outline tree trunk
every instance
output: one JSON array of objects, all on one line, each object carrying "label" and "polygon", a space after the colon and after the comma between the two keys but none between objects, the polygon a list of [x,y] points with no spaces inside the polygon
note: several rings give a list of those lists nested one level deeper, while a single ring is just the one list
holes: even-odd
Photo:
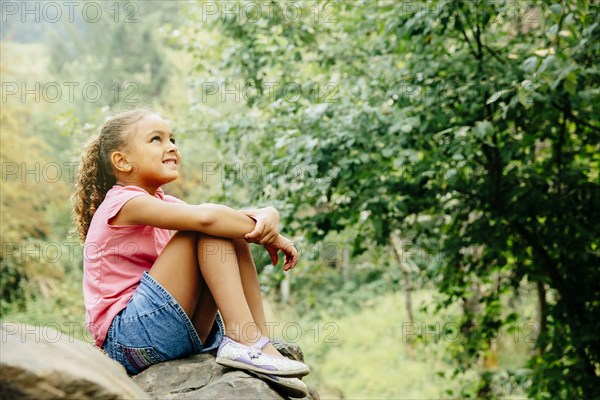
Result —
[{"label": "tree trunk", "polygon": [[281,303],[286,304],[289,302],[290,292],[290,275],[289,273],[284,275],[284,279],[281,281],[280,286],[280,293]]},{"label": "tree trunk", "polygon": [[414,320],[412,308],[412,287],[410,279],[410,273],[406,265],[403,260],[403,254],[402,243],[400,239],[396,233],[392,233],[390,241],[394,250],[394,254],[398,262],[398,264],[402,272],[405,295],[406,309],[408,317],[408,322],[412,327],[414,323]]},{"label": "tree trunk", "polygon": [[342,250],[342,258],[341,262],[342,274],[344,281],[347,281],[349,277],[350,265],[350,249],[348,246],[344,246]]},{"label": "tree trunk", "polygon": [[541,281],[538,281],[537,284],[538,308],[538,320],[539,324],[538,339],[538,350],[540,355],[544,353],[545,349],[545,337],[547,318],[547,304],[545,284]]}]

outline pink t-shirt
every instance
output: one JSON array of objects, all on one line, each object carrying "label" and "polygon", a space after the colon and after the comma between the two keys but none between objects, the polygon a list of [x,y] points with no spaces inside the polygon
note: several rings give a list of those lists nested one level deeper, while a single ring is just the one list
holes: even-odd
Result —
[{"label": "pink t-shirt", "polygon": [[[171,231],[146,225],[110,225],[109,220],[116,216],[126,202],[137,196],[150,194],[143,189],[135,186],[122,186],[116,185],[108,191],[104,200],[98,208],[92,219],[86,238],[83,251],[84,264],[83,283],[83,290],[86,309],[86,324],[96,341],[97,347],[102,347],[109,327],[114,317],[126,306],[140,282],[143,273],[151,268],[171,237]],[[159,188],[154,196],[168,202],[185,203],[175,197],[167,195]]]}]

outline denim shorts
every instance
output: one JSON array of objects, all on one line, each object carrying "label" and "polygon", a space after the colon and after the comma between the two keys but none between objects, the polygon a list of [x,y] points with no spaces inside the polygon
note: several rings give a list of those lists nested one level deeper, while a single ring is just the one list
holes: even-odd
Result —
[{"label": "denim shorts", "polygon": [[146,272],[144,272],[141,282],[127,306],[113,320],[110,326],[103,346],[108,356],[123,365],[130,375],[137,374],[152,365],[161,362],[185,357],[190,355],[212,351],[218,347],[224,335],[224,326],[219,313],[205,343],[201,342],[192,322],[183,309],[166,289],[165,289]]}]

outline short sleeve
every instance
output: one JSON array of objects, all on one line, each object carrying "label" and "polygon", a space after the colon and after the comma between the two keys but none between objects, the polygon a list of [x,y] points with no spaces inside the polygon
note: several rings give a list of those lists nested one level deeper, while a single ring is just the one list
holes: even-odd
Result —
[{"label": "short sleeve", "polygon": [[115,186],[108,192],[104,202],[108,201],[107,210],[104,223],[108,224],[110,220],[116,216],[124,205],[130,200],[141,195],[150,195],[145,190],[136,186],[127,186],[123,187],[119,186]]}]

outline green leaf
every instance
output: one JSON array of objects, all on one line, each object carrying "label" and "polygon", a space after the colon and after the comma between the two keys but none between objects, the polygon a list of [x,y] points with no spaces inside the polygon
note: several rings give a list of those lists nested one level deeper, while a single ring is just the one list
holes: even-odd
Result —
[{"label": "green leaf", "polygon": [[507,89],[503,89],[503,90],[498,91],[493,94],[486,100],[486,104],[491,104],[497,101],[502,95],[507,93],[511,91],[512,90]]},{"label": "green leaf", "polygon": [[577,9],[582,15],[586,15],[588,14],[589,2],[588,0],[577,0]]},{"label": "green leaf", "polygon": [[523,105],[526,108],[530,108],[533,103],[534,86],[531,80],[525,80],[518,86],[518,95],[517,93],[519,103]]},{"label": "green leaf", "polygon": [[535,56],[532,56],[523,61],[523,62],[521,66],[521,69],[526,72],[531,73],[535,71],[539,63],[539,59]]},{"label": "green leaf", "polygon": [[577,86],[577,76],[574,72],[570,72],[565,78],[564,83],[564,87],[567,92],[572,95],[576,94]]},{"label": "green leaf", "polygon": [[556,63],[556,56],[551,54],[544,58],[538,72],[543,72],[554,67]]},{"label": "green leaf", "polygon": [[485,139],[492,135],[493,133],[493,128],[492,124],[488,121],[477,121],[473,129],[473,131],[476,137],[480,139]]},{"label": "green leaf", "polygon": [[410,133],[414,127],[410,124],[405,123],[400,126],[400,130],[405,133]]}]

